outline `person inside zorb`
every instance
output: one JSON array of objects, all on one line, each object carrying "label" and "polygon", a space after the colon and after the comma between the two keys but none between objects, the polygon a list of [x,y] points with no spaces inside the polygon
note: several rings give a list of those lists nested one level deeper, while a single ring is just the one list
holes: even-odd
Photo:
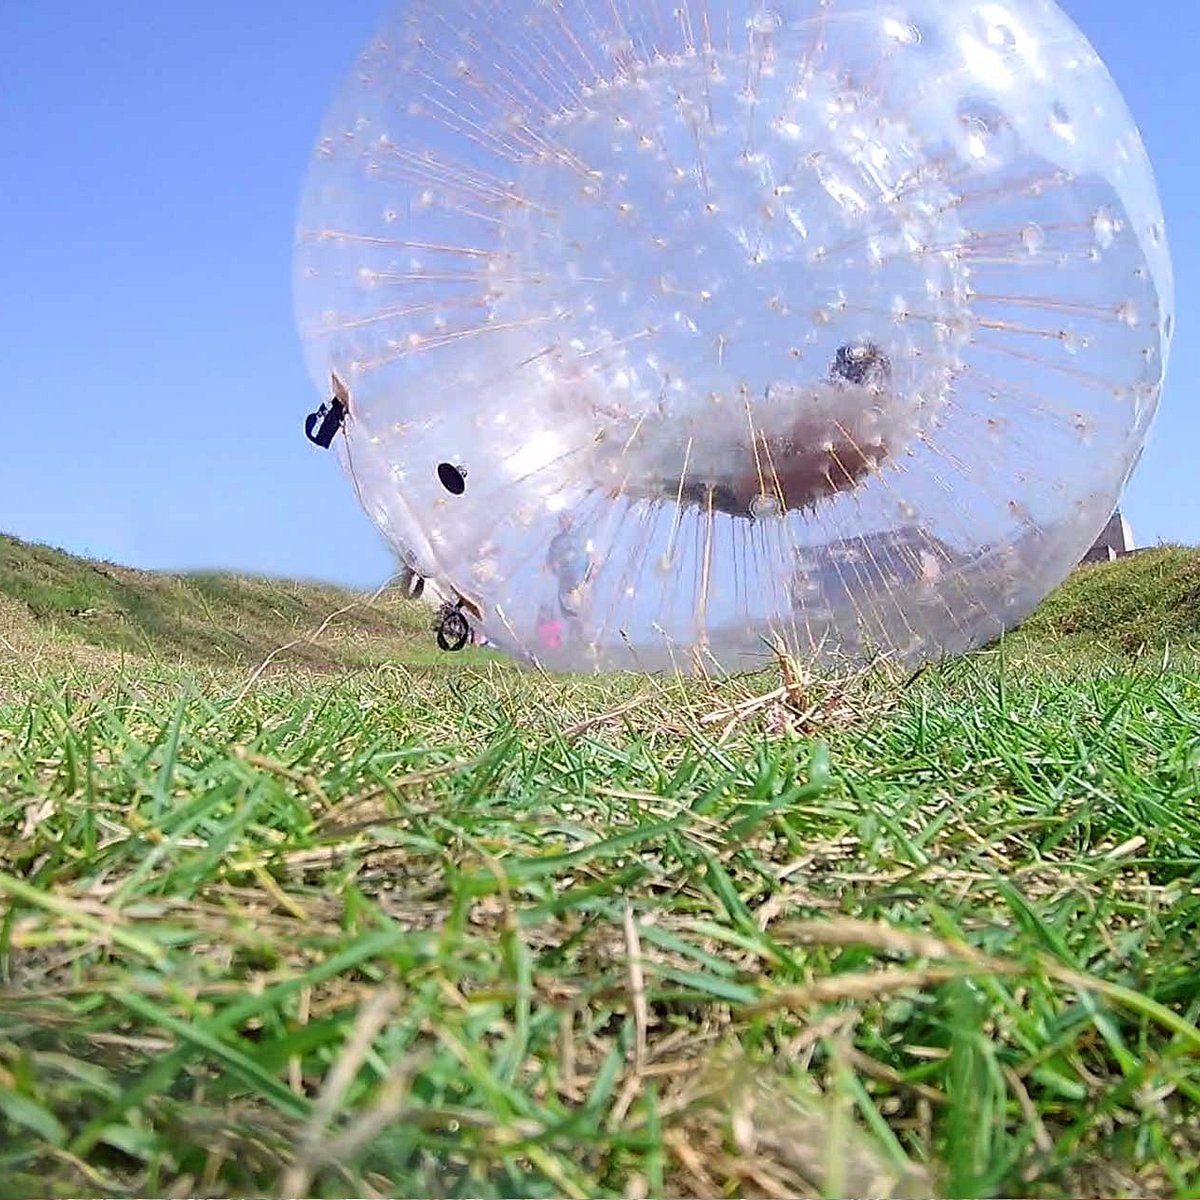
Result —
[{"label": "person inside zorb", "polygon": [[364,510],[465,622],[511,654],[565,669],[670,669],[692,659],[734,670],[762,667],[780,645],[807,659],[866,645],[909,662],[963,652],[1019,624],[1081,559],[1115,509],[1158,410],[1174,328],[1174,275],[1153,168],[1119,88],[1084,35],[1052,0],[505,0],[405,0],[358,61],[322,128],[299,218],[296,304],[313,380],[346,384],[306,428],[316,446],[336,446]]},{"label": "person inside zorb", "polygon": [[[748,433],[746,420],[739,413],[715,441],[724,451],[711,473],[661,477],[654,484],[659,496],[737,517],[748,518],[811,506],[868,472],[890,453],[886,435],[854,437],[855,426],[885,410],[885,394],[892,378],[887,355],[871,342],[839,346],[822,393],[812,389],[798,399],[795,388],[768,394]],[[841,416],[830,416],[823,410],[822,401],[841,403]],[[775,420],[764,414],[773,398],[782,398]]]},{"label": "person inside zorb", "polygon": [[578,634],[584,610],[587,584],[593,565],[586,548],[574,527],[574,517],[569,513],[561,513],[559,519],[559,529],[547,548],[546,567],[556,579],[558,609],[566,623]]}]

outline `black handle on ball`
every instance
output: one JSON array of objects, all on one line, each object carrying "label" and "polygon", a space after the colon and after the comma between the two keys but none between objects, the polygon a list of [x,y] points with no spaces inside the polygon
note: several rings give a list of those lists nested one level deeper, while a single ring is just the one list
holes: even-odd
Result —
[{"label": "black handle on ball", "polygon": [[305,423],[305,434],[309,441],[323,449],[329,449],[334,438],[344,423],[346,412],[345,406],[341,400],[336,397],[327,404],[323,404],[316,412],[309,414]]}]

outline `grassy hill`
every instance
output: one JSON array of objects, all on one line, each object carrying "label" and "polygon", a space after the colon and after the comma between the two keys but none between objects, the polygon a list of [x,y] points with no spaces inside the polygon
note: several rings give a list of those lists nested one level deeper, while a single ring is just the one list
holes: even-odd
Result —
[{"label": "grassy hill", "polygon": [[[464,661],[437,654],[430,633],[428,608],[388,593],[376,599],[326,584],[276,580],[217,572],[178,574],[149,572],[93,561],[0,535],[0,633],[14,643],[26,636],[43,646],[48,637],[61,647],[80,646],[172,661],[182,660],[217,666],[248,666],[287,646],[273,661],[276,670],[305,668],[327,670],[398,661],[413,663]],[[1016,643],[1022,648],[1128,654],[1170,646],[1189,649],[1200,645],[1200,549],[1163,546],[1117,562],[1080,568],[1021,629]]]},{"label": "grassy hill", "polygon": [[1062,649],[1125,653],[1157,650],[1167,646],[1193,649],[1200,645],[1200,550],[1174,545],[1144,551],[1117,561],[1078,568],[1063,586],[1050,596],[1021,630],[1023,637]]},{"label": "grassy hill", "polygon": [[302,667],[317,670],[369,665],[391,660],[421,661],[431,658],[428,609],[388,594],[375,600],[329,585],[276,580],[215,572],[179,574],[143,571],[77,557],[59,550],[0,535],[0,633],[12,643],[92,648],[103,658],[124,655],[232,668],[257,663],[284,645],[289,648],[274,660],[276,670]]},{"label": "grassy hill", "polygon": [[1170,548],[1076,573],[1014,640],[1016,655],[991,649],[907,678],[883,669],[819,681],[792,664],[753,680],[545,679],[466,655],[435,669],[426,612],[396,598],[345,612],[319,639],[307,636],[356,598],[325,587],[225,577],[147,575],[5,540],[0,546],[0,1199],[151,1196],[784,1197],[1198,1197],[1200,1188],[1200,673],[1193,656],[1162,656],[1165,644],[1196,648],[1195,552]]}]

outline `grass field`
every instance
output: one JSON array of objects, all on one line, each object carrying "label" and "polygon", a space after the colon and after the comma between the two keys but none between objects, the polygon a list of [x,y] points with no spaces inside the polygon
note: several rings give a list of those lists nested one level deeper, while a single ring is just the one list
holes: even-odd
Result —
[{"label": "grass field", "polygon": [[335,589],[222,577],[156,577],[0,540],[0,1198],[59,1196],[1200,1196],[1200,553],[1172,548],[1081,572],[1005,645],[905,678],[887,670],[816,680],[791,669],[725,683],[625,678],[548,681],[474,651],[447,662],[432,651],[425,610],[387,598],[359,608]]}]

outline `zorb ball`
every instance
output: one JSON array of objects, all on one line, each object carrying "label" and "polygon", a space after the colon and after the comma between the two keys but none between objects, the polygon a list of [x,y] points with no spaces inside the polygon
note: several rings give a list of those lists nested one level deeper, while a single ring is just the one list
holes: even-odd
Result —
[{"label": "zorb ball", "polygon": [[1173,281],[1159,198],[1146,152],[1116,85],[1086,38],[1050,0],[778,0],[443,0],[405,4],[357,62],[321,133],[301,206],[296,269],[298,317],[315,385],[342,389],[348,412],[336,447],[364,509],[417,571],[494,645],[551,669],[759,666],[780,649],[811,660],[884,653],[907,662],[968,650],[1020,622],[1080,559],[1113,512],[1158,406],[1172,332]]}]

